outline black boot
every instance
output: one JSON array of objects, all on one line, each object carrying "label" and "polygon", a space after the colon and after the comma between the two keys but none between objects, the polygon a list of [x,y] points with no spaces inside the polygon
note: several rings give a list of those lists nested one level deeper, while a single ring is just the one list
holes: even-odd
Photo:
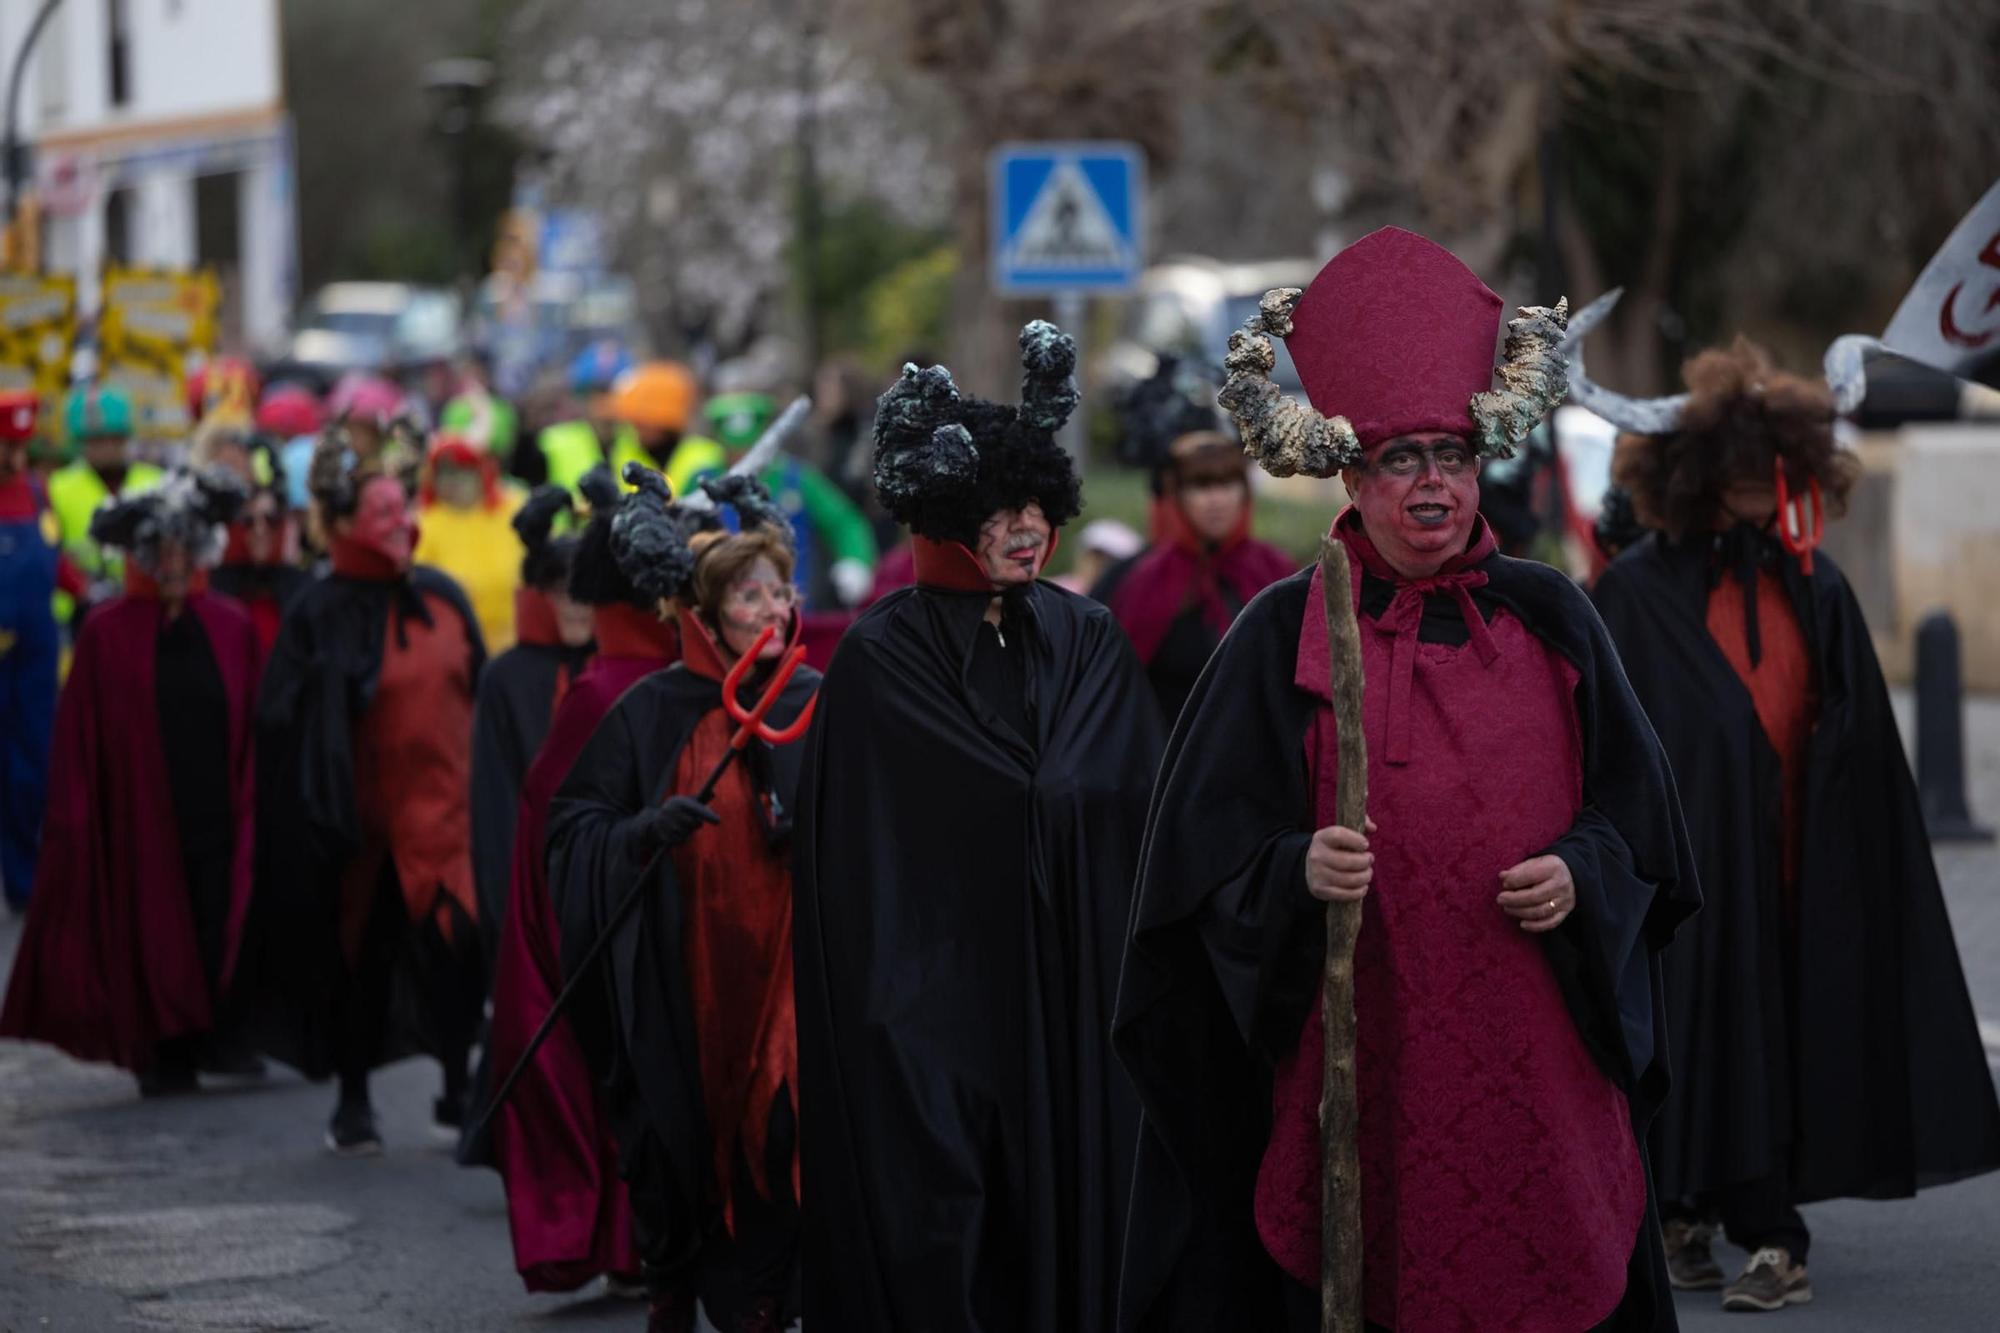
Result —
[{"label": "black boot", "polygon": [[339,1100],[330,1123],[326,1139],[327,1147],[336,1155],[350,1157],[380,1155],[383,1147],[376,1125],[366,1081],[343,1078]]}]

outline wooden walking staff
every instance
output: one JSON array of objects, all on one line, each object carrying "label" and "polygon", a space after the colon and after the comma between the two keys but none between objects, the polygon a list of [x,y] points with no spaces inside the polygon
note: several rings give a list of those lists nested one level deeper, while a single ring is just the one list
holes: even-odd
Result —
[{"label": "wooden walking staff", "polygon": [[[1322,985],[1323,1075],[1319,1117],[1321,1148],[1321,1333],[1363,1333],[1362,1252],[1353,954],[1362,918],[1361,900],[1326,904],[1326,952]],[[1337,752],[1335,824],[1360,832],[1367,824],[1367,760],[1362,718],[1363,676],[1360,640],[1346,548],[1336,536],[1322,539],[1319,566],[1330,652],[1332,710],[1336,728]]]}]

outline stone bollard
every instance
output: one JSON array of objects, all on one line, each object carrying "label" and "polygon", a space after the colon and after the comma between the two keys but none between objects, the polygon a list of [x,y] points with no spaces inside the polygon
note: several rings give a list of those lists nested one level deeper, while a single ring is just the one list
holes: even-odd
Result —
[{"label": "stone bollard", "polygon": [[1924,618],[1916,632],[1916,732],[1917,776],[1921,805],[1933,841],[1993,841],[1994,831],[1973,821],[1966,799],[1962,684],[1958,629],[1949,612],[1937,611]]}]

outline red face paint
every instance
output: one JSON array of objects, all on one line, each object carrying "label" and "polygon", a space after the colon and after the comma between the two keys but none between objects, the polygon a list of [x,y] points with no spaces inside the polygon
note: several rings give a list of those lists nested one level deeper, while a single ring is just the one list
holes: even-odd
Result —
[{"label": "red face paint", "polygon": [[[1466,548],[1479,506],[1478,461],[1475,448],[1457,437],[1439,432],[1389,440],[1369,450],[1365,463],[1342,474],[1367,535],[1392,568],[1407,578],[1428,577]],[[1411,452],[1417,450],[1413,470],[1404,475],[1399,469],[1412,466]],[[1455,470],[1455,461],[1467,464]]]},{"label": "red face paint", "polygon": [[411,562],[414,543],[414,531],[402,485],[393,477],[376,477],[367,482],[361,491],[348,534],[357,543],[387,558],[400,568],[406,568]]}]

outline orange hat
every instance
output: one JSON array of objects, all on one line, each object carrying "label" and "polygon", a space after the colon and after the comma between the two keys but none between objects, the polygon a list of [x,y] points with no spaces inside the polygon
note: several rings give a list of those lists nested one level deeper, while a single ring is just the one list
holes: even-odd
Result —
[{"label": "orange hat", "polygon": [[698,390],[694,375],[684,366],[676,362],[657,361],[644,363],[620,375],[600,402],[600,411],[606,416],[641,428],[683,430],[691,419]]}]

